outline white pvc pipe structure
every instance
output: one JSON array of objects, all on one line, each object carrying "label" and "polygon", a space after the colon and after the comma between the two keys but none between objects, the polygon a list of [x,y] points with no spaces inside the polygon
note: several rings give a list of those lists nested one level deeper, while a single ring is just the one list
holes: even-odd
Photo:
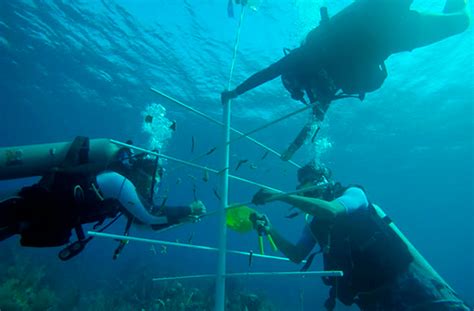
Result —
[{"label": "white pvc pipe structure", "polygon": [[[214,123],[223,126],[225,125],[223,123],[192,107],[154,88],[150,88],[151,91],[190,111],[195,113]],[[231,131],[245,137],[245,138],[273,154],[280,158],[281,154],[275,150],[269,147],[255,139],[236,129],[230,127]],[[286,161],[297,168],[301,168],[301,165],[291,160]]]},{"label": "white pvc pipe structure", "polygon": [[[315,185],[313,186],[307,187],[288,192],[283,192],[279,191],[272,199],[273,200],[277,200],[287,196],[293,195],[297,194],[311,191],[320,189],[324,186],[319,185]],[[254,203],[250,201],[249,202],[245,202],[235,203],[232,204],[227,206],[226,210],[237,208],[244,206],[248,206]],[[216,210],[215,211],[211,211],[205,214],[205,216],[210,216],[218,213],[220,211]]]},{"label": "white pvc pipe structure", "polygon": [[[118,145],[139,151],[145,153],[155,156],[161,157],[166,159],[196,168],[200,169],[217,174],[223,173],[223,169],[222,171],[206,167],[190,162],[179,159],[160,153],[152,151],[139,147],[121,142],[116,140],[110,139],[110,142]],[[228,177],[237,180],[263,188],[274,191],[279,192],[283,192],[277,189],[260,183],[254,182],[244,178],[229,174]]]},{"label": "white pvc pipe structure", "polygon": [[[227,144],[232,144],[244,138],[248,138],[252,141],[255,140],[251,138],[250,135],[269,127],[275,124],[291,117],[304,111],[305,111],[312,107],[308,105],[304,107],[290,113],[286,115],[280,117],[270,122],[260,126],[246,133],[238,132],[240,136],[237,137],[227,142]],[[193,162],[209,154],[209,151],[208,151],[193,159]],[[261,143],[257,143],[262,145],[263,148],[269,151],[274,151]],[[212,152],[221,147],[218,146],[214,148],[213,147]],[[298,168],[302,167],[296,163],[292,163]],[[195,109],[190,107],[186,105],[191,111],[195,111]],[[152,89],[153,91],[158,92],[157,90]],[[200,115],[204,113],[199,112]],[[231,126],[230,130],[233,130]],[[279,152],[277,155],[280,156]]]},{"label": "white pvc pipe structure", "polygon": [[[91,231],[86,232],[91,236],[107,238],[117,240],[124,240],[154,244],[156,244],[179,247],[196,249],[210,251],[219,251],[219,248],[197,245],[166,241],[128,236]],[[285,257],[273,256],[247,252],[234,250],[226,250],[226,253],[239,255],[250,256],[258,258],[270,259],[275,260],[281,261],[285,261],[289,262],[290,260]],[[213,274],[214,278],[217,275]]]},{"label": "white pvc pipe structure", "polygon": [[[229,273],[225,275],[226,278],[233,277],[248,277],[271,276],[298,276],[305,277],[303,276],[326,277],[343,277],[343,271],[308,271],[306,272],[260,272],[238,273]],[[152,281],[163,281],[178,280],[189,279],[208,278],[212,278],[216,276],[213,274],[202,274],[200,275],[195,275],[172,277],[161,277],[153,278]]]},{"label": "white pvc pipe structure", "polygon": [[[227,277],[277,275],[294,275],[302,273],[288,272],[277,272],[263,273],[265,272],[251,274],[247,273],[242,273],[226,274],[226,254],[228,253],[272,259],[289,261],[289,258],[264,255],[232,250],[227,250],[226,244],[227,240],[227,229],[225,213],[226,209],[235,207],[242,204],[228,206],[228,184],[229,178],[233,178],[245,182],[280,193],[283,196],[303,191],[307,191],[310,189],[301,189],[288,193],[248,180],[235,176],[229,174],[230,136],[230,114],[231,101],[224,108],[224,124],[225,128],[224,135],[224,142],[223,169],[219,171],[159,153],[142,148],[111,139],[109,142],[125,147],[137,150],[145,153],[164,158],[213,173],[222,175],[222,189],[223,189],[220,208],[216,213],[220,215],[219,228],[219,248],[187,244],[125,236],[89,231],[88,234],[93,236],[158,244],[185,247],[196,249],[219,251],[217,275],[205,275],[199,276],[166,278],[170,280],[175,279],[206,277],[216,277],[216,299],[215,311],[225,311],[225,281]],[[319,274],[322,276],[342,276],[342,271],[317,271],[309,274]],[[311,188],[318,188],[318,186],[312,186]]]},{"label": "white pvc pipe structure", "polygon": [[[218,262],[216,280],[215,307],[214,307],[215,311],[225,311],[226,299],[225,291],[226,273],[227,234],[226,215],[226,209],[228,205],[229,166],[230,150],[230,138],[231,108],[232,100],[229,100],[224,106],[223,115],[224,133],[223,138],[224,149],[222,161],[223,166],[222,183],[221,187],[222,191],[222,198],[220,202],[220,209],[218,233],[219,233],[219,247]],[[241,12],[234,47],[227,89],[230,89],[235,63],[240,37],[241,27],[245,10],[245,6],[242,2]]]},{"label": "white pvc pipe structure", "polygon": [[[222,188],[223,190],[219,209],[211,214],[218,213],[220,218],[219,225],[219,248],[210,247],[148,239],[133,237],[116,235],[89,231],[88,234],[92,236],[106,237],[110,238],[143,242],[192,248],[196,249],[218,251],[219,253],[217,274],[211,276],[216,277],[216,300],[215,311],[225,311],[225,281],[227,277],[232,277],[232,274],[226,274],[226,254],[228,253],[259,257],[263,258],[289,261],[289,258],[264,255],[232,250],[227,250],[226,241],[227,243],[227,229],[225,213],[226,209],[233,208],[243,204],[228,205],[228,184],[229,178],[233,178],[245,182],[277,192],[282,196],[289,195],[300,192],[308,191],[319,188],[319,185],[312,186],[305,189],[300,189],[286,193],[282,191],[238,177],[229,174],[230,134],[230,101],[224,108],[225,124],[223,169],[220,171],[201,166],[196,164],[171,157],[142,148],[131,145],[114,140],[110,140],[112,143],[137,150],[142,152],[161,157],[187,165],[221,175]],[[280,275],[289,275],[287,271]],[[241,276],[244,274],[234,274],[234,276]],[[326,273],[323,271],[316,273]],[[257,274],[260,275],[269,275],[267,274]],[[272,275],[278,275],[277,272]],[[176,279],[182,278],[178,276]]]},{"label": "white pvc pipe structure", "polygon": [[258,127],[248,132],[244,133],[240,136],[234,139],[227,143],[229,144],[236,143],[234,142],[241,140],[239,139],[245,138],[251,135],[268,127],[291,117],[304,111],[305,111],[312,107],[308,105],[302,108],[280,117],[268,123]]},{"label": "white pvc pipe structure", "polygon": [[228,143],[230,140],[230,127],[231,105],[231,100],[224,107],[223,117],[224,115],[224,133],[223,138],[224,146],[222,164],[223,168],[223,172],[221,176],[221,197],[219,211],[219,221],[218,228],[219,244],[219,249],[216,280],[215,309],[217,311],[225,311],[225,285],[227,242],[227,228],[225,211],[228,205],[229,168],[230,146]]}]

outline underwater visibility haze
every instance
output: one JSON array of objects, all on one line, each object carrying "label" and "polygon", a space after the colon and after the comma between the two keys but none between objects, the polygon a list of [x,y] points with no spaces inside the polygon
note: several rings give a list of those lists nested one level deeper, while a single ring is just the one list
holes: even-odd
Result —
[{"label": "underwater visibility haze", "polygon": [[[228,17],[228,1],[96,0],[65,1],[57,0],[3,0],[0,6],[0,147],[71,141],[77,136],[133,141],[134,145],[188,161],[195,160],[200,166],[222,170],[221,149],[224,133],[221,127],[152,91],[156,89],[220,121],[224,112],[219,95],[228,87],[241,6],[234,3],[234,17]],[[386,62],[388,77],[380,89],[367,94],[363,101],[353,98],[339,100],[331,105],[316,141],[306,143],[292,158],[302,166],[315,157],[330,168],[335,179],[342,183],[363,185],[371,201],[381,206],[419,251],[467,303],[474,304],[474,119],[473,32],[470,28],[463,33],[419,49],[390,56]],[[135,242],[128,243],[116,260],[111,259],[118,244],[114,239],[96,238],[76,257],[63,263],[56,257],[61,248],[21,248],[17,236],[0,244],[0,310],[210,310],[214,300],[214,279],[153,282],[152,278],[217,273],[217,252]],[[286,1],[250,0],[240,27],[240,40],[236,54],[231,87],[281,58],[284,48],[297,48],[309,31],[319,24],[321,6],[327,6],[330,16],[350,4],[352,0],[292,0]],[[321,310],[328,291],[318,277],[268,276],[227,279],[227,297],[231,310]],[[294,191],[297,184],[295,167],[247,140],[241,139],[231,144],[229,173],[285,191]],[[303,107],[286,92],[278,78],[232,101],[231,126],[245,133]],[[203,201],[209,212],[219,209],[220,176],[162,158],[164,172],[158,195],[172,205],[185,205],[197,198]],[[130,236],[216,247],[218,243],[218,218],[209,215],[198,222],[159,232],[132,226]],[[310,116],[306,110],[256,133],[251,136],[280,152],[286,148]],[[302,265],[254,257],[250,266],[248,256],[227,254],[227,272],[299,271]],[[274,225],[293,240],[298,239],[304,220],[302,215],[287,219],[289,206],[281,202],[251,207],[269,215]],[[258,252],[258,236],[250,227],[228,231],[227,249]],[[249,202],[259,187],[231,179],[229,186],[229,203]],[[440,13],[445,1],[414,0],[412,9]],[[0,193],[6,193],[37,179],[0,181]],[[105,231],[122,235],[127,221],[120,219]],[[322,257],[316,257],[310,270],[322,270]],[[265,241],[265,254],[282,257]],[[355,310],[339,303],[338,310]]]}]

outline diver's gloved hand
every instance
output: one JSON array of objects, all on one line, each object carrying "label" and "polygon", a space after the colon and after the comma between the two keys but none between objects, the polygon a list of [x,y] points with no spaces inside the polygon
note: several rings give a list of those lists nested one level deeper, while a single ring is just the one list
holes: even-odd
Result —
[{"label": "diver's gloved hand", "polygon": [[249,219],[252,223],[255,230],[261,235],[265,234],[266,235],[270,232],[271,226],[271,224],[269,218],[264,214],[257,213],[254,213],[250,214]]},{"label": "diver's gloved hand", "polygon": [[189,221],[194,222],[198,222],[200,221],[202,216],[206,214],[207,211],[205,206],[202,201],[198,200],[192,202],[189,206],[190,212],[186,217],[181,220],[183,222]]},{"label": "diver's gloved hand", "polygon": [[223,91],[221,94],[221,102],[223,105],[227,104],[229,100],[237,97],[238,95],[235,89],[231,91]]},{"label": "diver's gloved hand", "polygon": [[272,200],[276,192],[266,189],[262,188],[254,195],[252,199],[252,203],[256,205],[262,205]]},{"label": "diver's gloved hand", "polygon": [[206,213],[206,207],[203,203],[202,201],[198,200],[194,201],[189,205],[191,211],[190,215],[193,216],[200,216]]}]

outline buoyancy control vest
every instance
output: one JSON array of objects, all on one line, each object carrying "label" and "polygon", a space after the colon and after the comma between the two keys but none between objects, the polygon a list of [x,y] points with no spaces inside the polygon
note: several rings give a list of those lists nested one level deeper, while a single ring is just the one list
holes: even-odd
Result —
[{"label": "buoyancy control vest", "polygon": [[84,224],[96,222],[101,223],[107,218],[115,217],[119,210],[119,202],[112,199],[103,200],[93,177],[85,175],[57,173],[52,184],[45,186],[41,182],[21,189],[19,196],[23,199],[16,208],[17,221],[24,224],[20,230],[21,238],[20,242],[22,246],[45,247],[65,245],[69,242],[72,230],[77,229]]},{"label": "buoyancy control vest", "polygon": [[362,292],[369,292],[379,288],[407,269],[413,258],[406,244],[389,225],[393,221],[388,217],[380,218],[371,203],[367,210],[357,211],[349,215],[338,216],[335,221],[328,223],[313,221],[311,225],[311,229],[323,250],[324,270],[343,270],[344,276],[338,279],[328,277],[323,279],[324,283],[331,287],[329,301],[337,298],[346,305],[354,304],[356,295]]},{"label": "buoyancy control vest", "polygon": [[[19,191],[18,196],[15,200],[8,200],[3,203],[2,214],[7,215],[11,224],[4,223],[5,226],[16,227],[15,232],[21,235],[20,241],[23,246],[46,247],[63,245],[69,242],[72,229],[80,230],[82,224],[94,222],[102,223],[106,218],[115,216],[119,210],[119,203],[113,199],[104,200],[96,184],[96,175],[93,171],[101,158],[96,156],[98,152],[94,151],[94,159],[89,158],[90,144],[89,139],[85,137],[76,137],[74,141],[68,146],[60,160],[54,167],[44,174],[39,182],[31,186],[24,187]],[[34,167],[46,161],[41,155],[42,148],[32,146],[26,149],[26,158],[31,162],[26,162],[21,158],[16,163],[10,165],[19,165],[19,170],[15,171],[11,168],[7,169],[9,175],[24,174],[24,167]],[[30,149],[35,151],[36,157],[27,153]],[[55,155],[45,152],[45,156],[55,157]],[[36,164],[32,163],[34,159],[39,159]]]}]

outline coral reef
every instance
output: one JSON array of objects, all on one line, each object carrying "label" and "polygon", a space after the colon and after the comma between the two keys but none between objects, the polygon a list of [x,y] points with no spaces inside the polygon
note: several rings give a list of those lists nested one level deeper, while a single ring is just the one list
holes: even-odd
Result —
[{"label": "coral reef", "polygon": [[231,311],[272,311],[277,310],[270,302],[265,296],[256,294],[251,292],[247,290],[241,289],[242,290],[236,291],[227,292],[226,310]]},{"label": "coral reef", "polygon": [[[140,265],[135,262],[126,265],[124,271],[108,271],[113,274],[105,274],[103,279],[93,272],[88,270],[96,281],[89,283],[76,277],[74,273],[66,275],[54,269],[55,265],[47,262],[43,265],[27,256],[20,256],[5,249],[0,255],[0,309],[11,311],[46,311],[69,310],[105,311],[110,310],[120,311],[130,310],[153,311],[205,311],[213,309],[214,303],[215,284],[214,279],[209,279],[182,281],[153,282],[150,276],[158,274],[147,265]],[[226,310],[233,311],[272,311],[277,309],[263,295],[249,291],[239,280],[229,279],[226,283]],[[65,266],[61,268],[68,270],[70,266]]]},{"label": "coral reef", "polygon": [[171,282],[160,287],[158,298],[155,301],[154,306],[155,310],[182,311],[194,310],[199,311],[208,310],[209,303],[208,298],[204,295],[202,291],[194,287],[186,288],[179,282]]},{"label": "coral reef", "polygon": [[[169,282],[161,285],[159,292],[159,298],[154,300],[154,304],[150,310],[155,311],[199,311],[212,310],[214,305],[214,280],[211,281],[207,280],[207,286],[194,286],[186,287],[180,282]],[[226,305],[226,310],[233,311],[270,311],[275,310],[267,300],[261,296],[246,291],[237,286],[228,286]]]},{"label": "coral reef", "polygon": [[13,264],[9,265],[2,264],[2,272],[0,286],[0,306],[3,310],[20,311],[38,311],[42,310],[51,311],[59,310],[58,305],[59,300],[54,291],[51,290],[45,281],[45,266],[37,266],[28,260],[16,258]]}]

